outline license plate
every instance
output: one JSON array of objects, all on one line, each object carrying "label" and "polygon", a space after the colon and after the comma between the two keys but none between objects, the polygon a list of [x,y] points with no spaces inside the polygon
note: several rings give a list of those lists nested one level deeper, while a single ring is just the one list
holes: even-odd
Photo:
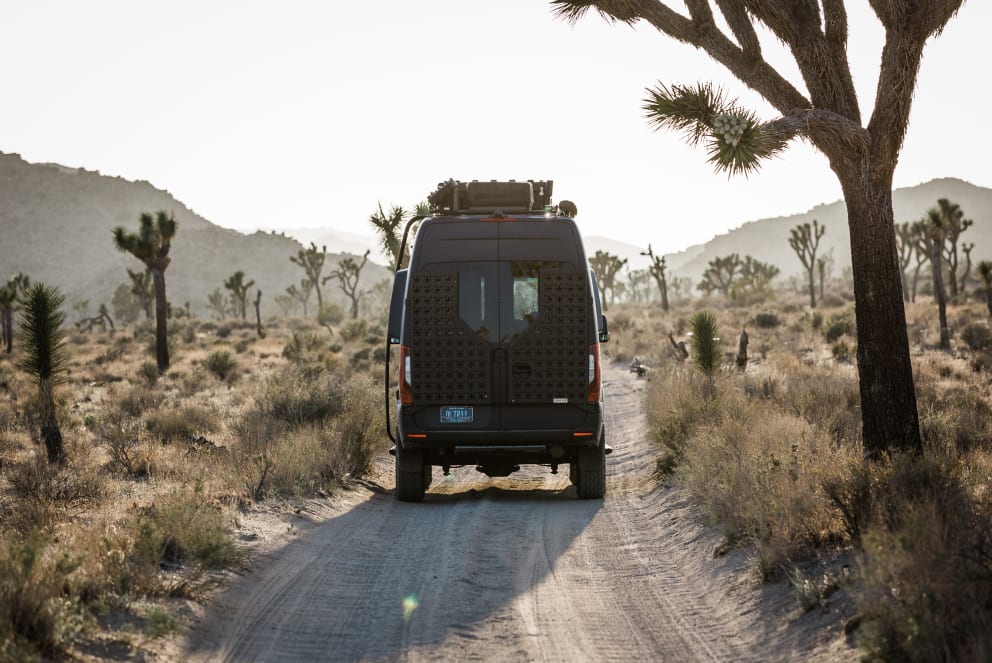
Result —
[{"label": "license plate", "polygon": [[470,406],[442,406],[440,413],[440,422],[444,424],[453,424],[472,423],[474,420],[474,408]]}]

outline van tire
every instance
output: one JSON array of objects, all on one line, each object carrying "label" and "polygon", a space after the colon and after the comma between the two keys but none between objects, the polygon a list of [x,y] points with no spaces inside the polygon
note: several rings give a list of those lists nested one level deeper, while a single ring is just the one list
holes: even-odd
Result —
[{"label": "van tire", "polygon": [[606,488],[605,449],[601,446],[596,448],[580,451],[578,461],[579,474],[577,486],[578,496],[583,499],[599,499],[604,497]]},{"label": "van tire", "polygon": [[396,498],[401,501],[410,502],[419,502],[423,501],[426,490],[430,482],[431,466],[424,464],[422,452],[397,448],[395,456],[395,468]]}]

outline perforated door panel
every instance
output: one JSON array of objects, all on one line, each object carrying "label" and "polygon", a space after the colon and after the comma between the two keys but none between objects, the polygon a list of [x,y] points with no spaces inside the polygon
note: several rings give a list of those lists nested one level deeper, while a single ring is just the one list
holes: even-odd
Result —
[{"label": "perforated door panel", "polygon": [[554,403],[566,398],[568,402],[585,402],[588,398],[588,362],[589,348],[587,275],[582,272],[543,268],[540,273],[539,310],[538,320],[509,346],[510,383],[509,398],[514,403]]},{"label": "perforated door panel", "polygon": [[418,314],[412,317],[411,328],[413,350],[411,364],[414,400],[417,405],[489,403],[491,399],[490,345],[458,316],[458,273],[418,273],[413,276],[409,292],[409,308]]}]

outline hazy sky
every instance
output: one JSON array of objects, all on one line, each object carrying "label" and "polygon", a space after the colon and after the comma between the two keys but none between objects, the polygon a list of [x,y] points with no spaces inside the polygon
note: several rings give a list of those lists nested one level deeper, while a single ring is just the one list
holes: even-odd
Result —
[{"label": "hazy sky", "polygon": [[[20,153],[27,161],[59,163],[152,182],[216,224],[249,232],[257,228],[316,226],[369,234],[367,218],[377,204],[413,206],[445,179],[555,179],[555,199],[575,200],[584,231],[674,252],[754,219],[801,212],[842,197],[836,179],[820,155],[801,142],[750,179],[714,174],[702,148],[688,148],[676,134],[653,131],[642,118],[644,89],[658,82],[715,81],[769,119],[773,111],[705,56],[644,26],[610,25],[593,13],[573,26],[553,17],[545,0],[231,1],[0,0],[0,151]],[[907,141],[896,176],[897,188],[948,175],[992,187],[989,128],[992,2],[969,0],[944,33],[926,48]],[[873,105],[882,32],[864,0],[849,0],[852,63],[865,116]],[[776,63],[789,60],[771,40],[765,54]]]}]

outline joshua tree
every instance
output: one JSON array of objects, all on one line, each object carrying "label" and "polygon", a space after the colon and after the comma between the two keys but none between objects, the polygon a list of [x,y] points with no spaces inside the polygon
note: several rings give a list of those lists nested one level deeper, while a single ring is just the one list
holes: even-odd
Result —
[{"label": "joshua tree", "polygon": [[958,294],[958,281],[957,276],[959,264],[958,243],[960,235],[973,224],[972,220],[964,218],[964,214],[959,205],[943,198],[938,200],[938,209],[943,221],[944,249],[943,256],[948,274],[948,284],[950,288],[950,296],[955,298]]},{"label": "joshua tree", "polygon": [[313,291],[313,283],[307,278],[301,280],[299,288],[294,285],[289,286],[286,290],[287,295],[295,301],[299,302],[303,309],[303,314],[305,318],[308,316],[307,310],[308,302]]},{"label": "joshua tree", "polygon": [[223,282],[224,287],[232,292],[232,300],[236,311],[235,314],[240,315],[242,320],[246,320],[246,312],[247,292],[249,288],[255,284],[254,279],[244,283],[244,272],[239,270],[233,274]]},{"label": "joshua tree", "polygon": [[617,256],[597,249],[594,256],[588,259],[603,294],[602,302],[604,311],[608,309],[608,303],[612,302],[615,295],[616,285],[616,277],[627,262],[627,259],[621,259]]},{"label": "joshua tree", "polygon": [[131,281],[131,293],[139,303],[146,316],[146,319],[152,319],[154,312],[154,301],[155,297],[152,276],[149,270],[145,270],[133,271],[129,269],[126,270]]},{"label": "joshua tree", "polygon": [[808,223],[798,225],[790,230],[789,244],[799,258],[807,272],[811,308],[815,308],[816,302],[814,271],[816,267],[816,254],[820,240],[825,232],[825,227],[819,225],[818,221],[814,219],[812,224]]},{"label": "joshua tree", "polygon": [[649,292],[651,276],[649,270],[627,270],[627,290],[631,296],[631,301],[638,303],[645,301],[650,301],[650,292]]},{"label": "joshua tree", "polygon": [[[323,305],[321,289],[321,274],[327,254],[326,245],[321,247],[318,251],[316,244],[311,242],[309,249],[301,249],[295,257],[291,256],[290,261],[300,266],[305,272],[305,281],[309,283],[309,287],[316,291],[318,307],[318,314]],[[303,307],[306,308],[305,302]]]},{"label": "joshua tree", "polygon": [[164,273],[171,261],[168,255],[171,247],[171,242],[176,233],[178,225],[173,216],[160,210],[154,217],[148,213],[141,214],[139,231],[131,234],[121,227],[116,227],[113,232],[114,244],[119,250],[130,253],[145,264],[152,277],[155,296],[156,330],[156,362],[160,374],[169,368],[169,355],[167,331],[167,315],[168,311]]},{"label": "joshua tree", "polygon": [[[592,6],[609,19],[630,24],[643,20],[670,37],[706,52],[746,85],[766,99],[781,116],[761,123],[754,113],[729,100],[710,85],[659,87],[650,90],[644,105],[650,119],[658,126],[684,130],[692,143],[707,142],[710,159],[719,169],[741,174],[756,170],[763,160],[781,152],[792,138],[805,138],[824,154],[841,185],[848,212],[858,340],[857,353],[864,445],[871,457],[895,448],[922,450],[917,407],[896,252],[892,202],[892,179],[905,136],[925,43],[942,31],[964,0],[870,0],[869,4],[885,31],[871,119],[864,123],[847,55],[848,17],[843,1],[748,0],[740,2],[697,0],[675,3],[682,13],[663,0],[551,0],[558,15],[576,21]],[[759,31],[767,29],[794,58],[804,85],[797,87],[764,57]]]},{"label": "joshua tree", "polygon": [[938,304],[940,331],[940,349],[950,350],[950,337],[946,312],[946,303],[947,297],[944,285],[942,270],[942,258],[944,247],[946,220],[940,208],[931,208],[927,214],[927,221],[931,246],[931,254],[930,258],[932,269],[934,295]]},{"label": "joshua tree", "polygon": [[62,463],[65,458],[64,446],[56,412],[55,388],[65,377],[67,362],[64,347],[62,327],[65,317],[61,309],[64,299],[57,289],[38,282],[25,293],[19,321],[24,351],[19,367],[30,375],[38,386],[38,410],[41,436],[44,442],[49,463]]},{"label": "joshua tree", "polygon": [[21,272],[11,278],[0,289],[0,335],[3,339],[7,354],[11,354],[13,347],[13,316],[18,302],[30,285],[30,279]]},{"label": "joshua tree", "polygon": [[914,246],[915,263],[911,285],[911,292],[910,301],[915,302],[917,292],[919,277],[921,271],[924,265],[930,262],[931,254],[931,244],[926,218],[915,222],[911,225],[912,231],[912,239]]},{"label": "joshua tree", "polygon": [[819,296],[821,303],[823,299],[826,275],[828,265],[831,261],[826,257],[821,257],[817,259],[817,267],[819,279]]},{"label": "joshua tree", "polygon": [[351,301],[351,319],[357,319],[359,312],[359,301],[366,292],[358,290],[358,284],[361,272],[367,262],[370,253],[368,249],[363,256],[360,263],[353,257],[343,258],[339,263],[337,269],[322,280],[326,283],[329,279],[338,279],[341,290]]},{"label": "joshua tree", "polygon": [[739,275],[734,281],[729,291],[730,299],[739,303],[750,303],[764,300],[772,296],[771,284],[773,279],[781,272],[776,266],[758,261],[748,254],[740,264]]},{"label": "joshua tree", "polygon": [[666,264],[664,256],[655,256],[652,249],[651,245],[649,244],[646,252],[641,252],[641,255],[647,256],[651,261],[649,268],[650,274],[657,284],[660,293],[662,310],[665,312],[669,312],[668,286],[666,276]]},{"label": "joshua tree", "polygon": [[221,321],[225,321],[228,308],[228,301],[219,288],[215,288],[213,292],[208,295],[208,307]]},{"label": "joshua tree", "polygon": [[988,261],[981,261],[978,265],[978,269],[984,283],[986,295],[987,306],[990,316],[992,316],[992,262]]},{"label": "joshua tree", "polygon": [[717,257],[711,260],[703,274],[703,279],[697,287],[707,294],[711,294],[715,291],[729,297],[730,290],[739,274],[742,264],[740,257],[736,252],[727,256]]},{"label": "joshua tree", "polygon": [[959,294],[963,296],[965,293],[968,279],[970,275],[972,264],[971,253],[974,248],[974,243],[966,243],[961,246],[962,251],[965,255],[965,266],[960,279],[959,290]]},{"label": "joshua tree", "polygon": [[916,246],[914,225],[908,222],[905,222],[896,226],[896,233],[897,255],[898,256],[904,301],[910,303],[910,291],[907,270],[910,264]]},{"label": "joshua tree", "polygon": [[369,221],[379,238],[380,246],[389,259],[390,265],[395,266],[399,252],[402,239],[402,234],[407,214],[401,206],[392,206],[388,214],[383,210],[382,203],[378,203],[378,210],[369,216]]},{"label": "joshua tree", "polygon": [[264,338],[265,334],[262,325],[260,313],[260,302],[262,295],[262,291],[258,288],[254,302],[254,307],[256,315],[256,326],[257,336],[260,338]]}]

